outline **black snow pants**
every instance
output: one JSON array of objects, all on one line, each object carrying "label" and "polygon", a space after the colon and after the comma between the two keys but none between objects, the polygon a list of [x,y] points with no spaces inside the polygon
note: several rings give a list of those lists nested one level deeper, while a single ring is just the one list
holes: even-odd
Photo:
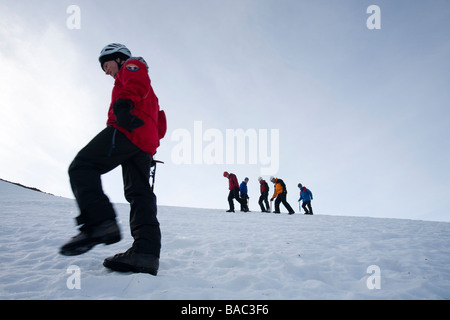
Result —
[{"label": "black snow pants", "polygon": [[287,201],[286,198],[288,193],[284,192],[280,194],[279,194],[276,199],[275,202],[275,212],[279,213],[280,211],[280,203],[284,203],[282,204],[285,206],[289,213],[294,213],[294,211]]},{"label": "black snow pants", "polygon": [[121,165],[124,187],[125,198],[130,204],[130,229],[134,240],[132,249],[137,252],[148,253],[160,256],[161,240],[161,234],[157,214],[156,198],[150,186],[149,180],[152,157],[133,144],[123,133],[111,126],[108,126],[90,141],[76,156],[68,170],[72,189],[80,210],[80,214],[76,219],[81,230],[87,230],[108,219],[115,219],[116,215],[112,205],[102,189],[101,176]]},{"label": "black snow pants", "polygon": [[235,199],[241,204],[241,208],[243,206],[246,206],[246,200],[244,203],[244,200],[240,198],[239,193],[239,187],[237,187],[232,190],[230,190],[229,194],[228,199],[230,210],[234,210],[234,206],[233,199]]},{"label": "black snow pants", "polygon": [[[264,212],[265,212],[270,210],[270,208],[268,200],[268,192],[263,192],[260,197],[258,202],[261,208],[261,211]],[[265,205],[265,207],[264,208],[263,201]]]},{"label": "black snow pants", "polygon": [[305,212],[305,214],[313,214],[311,203],[311,201],[303,201],[303,202],[302,206]]}]

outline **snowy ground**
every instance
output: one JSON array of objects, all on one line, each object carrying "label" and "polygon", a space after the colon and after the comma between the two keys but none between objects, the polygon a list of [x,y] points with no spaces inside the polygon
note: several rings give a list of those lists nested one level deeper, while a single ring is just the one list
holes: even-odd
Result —
[{"label": "snowy ground", "polygon": [[162,255],[158,277],[145,274],[118,273],[109,271],[102,266],[104,258],[127,249],[131,242],[128,219],[128,205],[115,204],[122,229],[123,241],[110,246],[100,245],[82,256],[65,257],[58,254],[59,247],[76,233],[73,219],[78,213],[74,200],[62,198],[23,188],[0,180],[0,299],[158,299],[162,300],[193,299],[295,300],[302,299],[450,299],[450,223],[408,220],[317,215],[312,216],[262,213],[227,213],[223,210],[159,207],[159,217],[163,234]]}]

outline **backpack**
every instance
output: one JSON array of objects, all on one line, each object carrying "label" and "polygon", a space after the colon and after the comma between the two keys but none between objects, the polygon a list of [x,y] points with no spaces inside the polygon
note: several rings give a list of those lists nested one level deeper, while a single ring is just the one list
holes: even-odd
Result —
[{"label": "backpack", "polygon": [[266,191],[264,191],[268,193],[270,188],[269,187],[268,183],[265,181],[264,180],[263,186],[264,186]]},{"label": "backpack", "polygon": [[158,113],[158,135],[160,140],[164,137],[167,131],[167,121],[166,116],[164,110],[160,110]]},{"label": "backpack", "polygon": [[287,193],[287,189],[285,184],[283,180],[281,179],[277,179],[277,183],[280,183],[281,187],[282,186],[284,194],[285,193]]}]

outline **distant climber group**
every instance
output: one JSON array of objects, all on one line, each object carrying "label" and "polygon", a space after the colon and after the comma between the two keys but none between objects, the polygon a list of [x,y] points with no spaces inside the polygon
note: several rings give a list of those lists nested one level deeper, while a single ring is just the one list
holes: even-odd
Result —
[{"label": "distant climber group", "polygon": [[[275,207],[273,213],[280,214],[280,204],[282,203],[290,215],[295,213],[295,212],[287,201],[287,190],[286,185],[283,180],[272,176],[270,180],[274,185],[274,192],[270,200],[270,205],[268,198],[270,189],[268,183],[261,177],[257,178],[260,184],[260,196],[258,202],[262,212],[272,212],[272,203],[275,199]],[[238,183],[238,180],[235,174],[224,171],[223,176],[229,179],[229,193],[228,197],[229,209],[227,212],[235,212],[234,199],[240,204],[240,208],[242,212],[249,212],[249,202],[248,189],[247,185],[249,181],[249,177],[245,177],[241,184]],[[311,202],[313,198],[312,192],[300,183],[299,182],[298,187],[300,189],[299,208],[300,210],[300,201],[303,202],[301,206],[306,214],[312,215],[313,213]]]}]

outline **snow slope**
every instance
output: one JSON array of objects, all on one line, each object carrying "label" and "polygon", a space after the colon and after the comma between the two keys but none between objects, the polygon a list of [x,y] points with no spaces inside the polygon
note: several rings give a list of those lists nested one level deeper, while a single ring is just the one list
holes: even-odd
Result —
[{"label": "snow slope", "polygon": [[[158,207],[163,237],[160,271],[157,277],[145,274],[119,273],[109,271],[102,266],[104,258],[127,249],[131,242],[128,219],[128,204],[115,204],[123,233],[123,241],[110,246],[101,245],[81,256],[65,257],[58,254],[59,247],[77,232],[73,220],[78,213],[74,200],[62,198],[23,188],[0,180],[0,299],[7,299],[206,299],[250,299],[254,300],[301,299],[450,299],[450,223],[408,220],[317,215],[312,216],[262,213],[258,212],[229,214],[222,210],[199,209],[172,207]],[[73,272],[74,265],[80,273]]]}]

